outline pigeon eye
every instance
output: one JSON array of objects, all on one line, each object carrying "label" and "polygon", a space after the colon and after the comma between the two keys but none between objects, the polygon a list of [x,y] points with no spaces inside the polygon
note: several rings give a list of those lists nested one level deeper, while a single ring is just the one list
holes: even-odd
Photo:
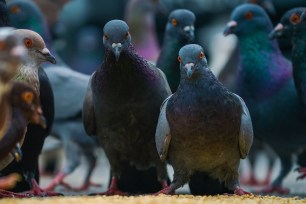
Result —
[{"label": "pigeon eye", "polygon": [[125,38],[128,38],[129,37],[129,33],[128,31],[125,35]]},{"label": "pigeon eye", "polygon": [[201,60],[204,56],[204,53],[201,51],[199,55],[199,57]]},{"label": "pigeon eye", "polygon": [[106,35],[104,35],[104,39],[107,40],[110,38]]},{"label": "pigeon eye", "polygon": [[13,6],[12,6],[10,10],[12,14],[13,12],[15,14],[20,12],[21,10],[19,6],[15,5]]},{"label": "pigeon eye", "polygon": [[22,98],[25,102],[29,104],[33,102],[34,96],[32,92],[27,91],[22,94]]},{"label": "pigeon eye", "polygon": [[30,48],[32,45],[32,40],[27,38],[24,40],[24,45],[28,48]]},{"label": "pigeon eye", "polygon": [[182,57],[178,56],[178,61],[181,62],[181,58]]},{"label": "pigeon eye", "polygon": [[253,13],[249,11],[249,13],[248,11],[245,15],[245,19],[250,20],[253,18]]},{"label": "pigeon eye", "polygon": [[290,22],[295,25],[296,23],[297,25],[300,21],[300,16],[295,13],[293,14],[292,14],[290,18]]},{"label": "pigeon eye", "polygon": [[172,19],[171,22],[173,26],[177,26],[178,23],[176,19]]}]

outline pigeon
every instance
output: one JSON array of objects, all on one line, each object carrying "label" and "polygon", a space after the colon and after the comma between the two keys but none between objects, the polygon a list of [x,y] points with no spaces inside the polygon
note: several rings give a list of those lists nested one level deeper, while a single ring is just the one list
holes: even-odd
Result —
[{"label": "pigeon", "polygon": [[[46,127],[45,121],[40,104],[38,96],[34,89],[30,86],[24,83],[17,82],[13,82],[12,87],[10,91],[6,97],[6,107],[10,112],[9,124],[5,135],[1,138],[0,143],[0,171],[4,168],[10,163],[12,162],[13,158],[10,154],[17,144],[22,143],[24,139],[27,128],[28,123],[32,123],[37,124],[44,128]],[[18,194],[10,192],[4,190],[0,190],[0,197],[28,197],[28,195],[22,194]],[[17,154],[17,151],[14,156],[16,161],[20,161],[22,158],[22,154]],[[10,178],[15,174],[11,174],[6,178]],[[20,178],[17,177],[19,181]]]},{"label": "pigeon", "polygon": [[119,177],[125,170],[123,167],[125,162],[135,167],[139,170],[155,167],[157,172],[157,178],[163,187],[167,186],[167,177],[166,164],[161,162],[155,149],[154,135],[161,103],[171,92],[168,84],[163,72],[137,55],[131,41],[131,37],[128,26],[124,21],[118,20],[111,20],[103,27],[103,42],[106,54],[104,61],[100,68],[92,75],[84,101],[83,112],[83,120],[85,129],[88,135],[97,135],[99,141],[106,154],[111,166],[112,178],[109,188],[104,194],[108,195],[117,194],[126,194],[117,187]]},{"label": "pigeon", "polygon": [[180,63],[180,83],[176,92],[165,100],[161,108],[155,135],[156,147],[162,161],[169,160],[174,170],[174,177],[172,182],[169,186],[158,192],[158,194],[169,194],[174,192],[178,188],[187,183],[191,175],[196,171],[205,172],[225,183],[226,187],[238,195],[249,194],[239,186],[239,175],[238,170],[240,159],[245,159],[251,147],[253,139],[253,132],[251,119],[247,107],[242,99],[237,95],[228,91],[216,78],[208,67],[203,48],[199,45],[195,44],[190,44],[180,48],[178,59]]},{"label": "pigeon", "polygon": [[130,32],[133,37],[133,44],[138,54],[148,61],[155,63],[157,60],[159,55],[160,49],[155,29],[155,14],[157,10],[161,10],[159,1],[145,0],[129,0],[126,6],[125,15],[125,20],[130,28]]},{"label": "pigeon", "polygon": [[172,92],[175,92],[179,84],[180,78],[180,71],[176,68],[180,65],[177,60],[177,54],[180,48],[185,45],[193,42],[194,38],[194,26],[196,18],[193,12],[185,9],[179,9],[172,11],[169,15],[165,33],[164,40],[160,54],[156,66],[160,68],[165,74],[167,78]]},{"label": "pigeon", "polygon": [[[299,7],[290,10],[285,13],[281,19],[279,23],[270,34],[270,38],[274,39],[275,38],[284,38],[290,40],[292,43],[292,58],[291,56],[293,67],[293,76],[295,84],[299,98],[302,116],[305,120],[306,114],[306,64],[304,60],[306,56],[305,48],[306,46],[304,40],[306,36],[306,32],[304,30],[306,26],[306,21],[302,18],[302,14],[306,11],[306,7]],[[306,173],[305,166],[302,164],[305,163],[304,156],[302,156],[306,153],[302,153],[298,158],[298,162],[301,167],[297,169],[300,174],[297,179],[301,179],[306,177]]]},{"label": "pigeon", "polygon": [[84,154],[88,162],[88,170],[84,184],[80,187],[75,189],[66,184],[64,185],[73,190],[85,190],[92,185],[95,186],[100,186],[90,182],[90,178],[96,163],[96,157],[94,151],[98,146],[92,138],[83,136],[86,134],[82,124],[82,114],[83,100],[74,100],[77,98],[84,98],[90,76],[75,71],[62,62],[60,58],[52,48],[50,36],[45,19],[38,7],[33,3],[27,1],[13,0],[8,3],[9,10],[16,10],[14,8],[18,7],[18,12],[14,12],[10,11],[9,14],[11,25],[18,28],[30,29],[39,33],[45,40],[47,45],[60,63],[47,65],[45,71],[49,79],[54,94],[55,110],[55,116],[51,134],[63,142],[67,163],[62,171],[61,170],[46,189],[50,191],[55,189],[56,186],[62,183],[64,178],[75,170],[79,165],[81,161],[80,152]]},{"label": "pigeon", "polygon": [[31,195],[36,196],[59,195],[51,192],[45,192],[41,189],[39,187],[36,181],[39,179],[38,168],[38,157],[44,143],[45,137],[49,135],[54,115],[54,102],[52,89],[47,76],[42,68],[40,67],[41,63],[48,61],[52,63],[56,62],[55,58],[51,55],[42,38],[39,34],[33,31],[24,29],[17,29],[12,32],[16,37],[21,39],[24,46],[28,52],[20,66],[18,67],[16,75],[14,77],[14,81],[20,81],[29,84],[39,96],[43,112],[46,119],[46,130],[37,125],[31,124],[27,125],[27,130],[24,142],[21,149],[23,153],[23,158],[19,163],[13,162],[0,172],[5,175],[15,172],[19,173],[24,179],[11,191],[18,192],[32,189]]},{"label": "pigeon", "polygon": [[[288,193],[288,189],[282,188],[281,185],[284,178],[289,172],[292,166],[291,157],[294,152],[299,148],[303,148],[303,144],[306,144],[303,140],[306,129],[306,127],[299,114],[298,96],[294,86],[294,82],[292,76],[292,64],[286,59],[282,55],[276,40],[270,41],[269,34],[273,28],[270,20],[265,11],[260,6],[249,4],[245,4],[238,7],[232,12],[231,19],[224,32],[225,35],[234,34],[238,37],[239,41],[240,57],[240,66],[238,70],[238,76],[235,90],[245,101],[248,106],[253,121],[255,137],[268,143],[275,152],[280,157],[281,163],[281,171],[279,175],[265,191],[268,192]],[[290,145],[287,144],[290,137]]]}]

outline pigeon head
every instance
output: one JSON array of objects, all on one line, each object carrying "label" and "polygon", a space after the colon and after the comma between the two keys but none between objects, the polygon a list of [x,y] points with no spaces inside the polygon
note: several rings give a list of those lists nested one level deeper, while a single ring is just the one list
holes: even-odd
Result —
[{"label": "pigeon head", "polygon": [[129,28],[127,24],[124,21],[120,20],[112,20],[105,24],[105,25],[103,29],[103,42],[105,49],[113,53],[114,54],[117,61],[119,60],[121,52],[128,49],[128,48],[131,43],[131,36],[129,32]]},{"label": "pigeon head", "polygon": [[26,63],[33,63],[39,65],[44,62],[48,61],[52,63],[53,64],[57,63],[56,62],[55,58],[51,55],[50,51],[48,50],[42,37],[37,33],[33,31],[25,29],[17,29],[12,32],[17,36],[17,37],[21,39],[24,45],[28,52],[27,56]]},{"label": "pigeon head", "polygon": [[41,107],[39,98],[35,90],[30,86],[24,83],[18,82],[14,82],[9,97],[11,106],[19,109],[24,115],[27,121],[31,123],[37,124],[43,127],[44,129],[46,126],[46,121],[43,115],[43,113]]},{"label": "pigeon head", "polygon": [[305,25],[303,26],[300,24],[301,20],[301,16],[302,14],[306,9],[306,7],[297,7],[299,8],[295,8],[288,11],[283,15],[280,21],[271,33],[269,37],[272,39],[277,38],[291,38],[295,32],[301,32],[303,27],[305,30]]},{"label": "pigeon head", "polygon": [[10,0],[7,5],[8,9],[9,17],[10,22],[13,27],[21,29],[29,29],[33,30],[37,32],[43,36],[45,36],[44,31],[45,33],[45,29],[44,27],[46,24],[45,19],[41,12],[36,4],[30,1],[18,0]]},{"label": "pigeon head", "polygon": [[232,13],[230,23],[229,21],[226,28],[224,31],[224,35],[226,36],[230,34],[235,34],[239,37],[244,36],[251,35],[257,32],[269,32],[273,29],[272,24],[270,19],[266,12],[259,6],[254,4],[245,4],[238,6]]},{"label": "pigeon head", "polygon": [[256,4],[262,7],[268,14],[272,15],[272,16],[276,14],[275,8],[273,3],[272,0],[248,0],[247,2],[249,3]]},{"label": "pigeon head", "polygon": [[193,12],[190,11],[185,9],[178,9],[173,11],[169,14],[168,21],[166,27],[166,33],[171,36],[176,37],[183,40],[187,40],[188,42],[192,42],[194,39],[194,26],[196,18]]},{"label": "pigeon head", "polygon": [[205,57],[203,48],[199,45],[195,44],[190,44],[182,47],[179,52],[178,60],[180,63],[181,75],[190,79],[193,78],[201,73],[204,67],[207,67],[207,62],[206,57]]},{"label": "pigeon head", "polygon": [[26,50],[19,40],[12,32],[14,29],[10,27],[2,27],[4,28],[0,28],[0,81],[7,83],[15,74],[17,70],[17,68],[23,58],[26,54]]}]

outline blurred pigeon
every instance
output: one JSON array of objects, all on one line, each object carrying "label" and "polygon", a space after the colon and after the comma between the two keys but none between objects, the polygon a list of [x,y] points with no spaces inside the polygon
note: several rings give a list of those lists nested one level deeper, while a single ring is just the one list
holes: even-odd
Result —
[{"label": "blurred pigeon", "polygon": [[9,25],[8,15],[6,1],[4,0],[0,0],[0,27],[4,27]]},{"label": "blurred pigeon", "polygon": [[[90,178],[96,163],[96,157],[93,151],[96,149],[97,145],[92,138],[83,136],[86,134],[82,124],[82,113],[83,100],[74,100],[80,98],[84,98],[89,79],[89,75],[82,74],[71,69],[63,63],[53,65],[55,64],[47,65],[45,71],[50,81],[54,93],[55,111],[55,117],[52,129],[51,134],[63,142],[67,163],[63,170],[58,174],[47,188],[49,190],[53,190],[57,185],[62,183],[63,179],[77,168],[81,161],[80,152],[84,154],[89,164],[89,168],[83,186],[74,190],[85,190],[91,185]],[[10,21],[12,25],[18,28],[22,28],[31,29],[39,33],[46,40],[46,44],[52,51],[50,35],[45,19],[38,7],[35,4],[28,1],[13,0],[8,3]],[[60,59],[55,51],[51,53],[55,53],[56,59]],[[13,12],[14,8],[18,8],[18,12]],[[85,43],[87,47],[91,46],[87,43]],[[66,184],[65,186],[70,186]]]},{"label": "blurred pigeon", "polygon": [[31,189],[34,191],[29,193],[34,196],[57,195],[51,192],[43,192],[35,181],[39,179],[38,170],[38,157],[40,153],[46,136],[50,135],[50,132],[54,116],[54,106],[53,93],[48,78],[43,70],[40,66],[41,63],[48,61],[52,63],[56,62],[54,58],[46,47],[42,37],[38,34],[36,32],[24,29],[18,29],[13,31],[13,34],[17,37],[21,39],[28,52],[22,63],[18,68],[17,73],[14,80],[27,83],[31,85],[39,96],[44,115],[46,119],[47,128],[45,129],[37,125],[29,124],[27,127],[27,131],[22,148],[23,155],[23,159],[20,163],[13,162],[1,172],[5,175],[16,172],[22,175],[24,179],[13,189],[14,193]]},{"label": "blurred pigeon", "polygon": [[[306,38],[306,34],[305,30],[306,26],[306,21],[301,14],[306,11],[306,7],[299,7],[290,10],[285,13],[281,19],[280,22],[271,33],[270,36],[272,38],[278,37],[279,38],[283,38],[290,39],[292,43],[292,53],[293,75],[295,84],[298,94],[301,106],[301,111],[305,119],[306,115],[306,64],[305,60],[306,54],[305,47],[306,49],[306,44],[304,41]],[[306,160],[302,160],[306,158],[302,155],[306,153],[302,153],[298,158],[298,162],[301,167],[298,170],[301,175],[297,178],[300,179],[306,177],[306,168],[305,170],[306,164],[304,167],[303,164]]]},{"label": "blurred pigeon", "polygon": [[159,8],[159,1],[147,0],[129,0],[126,6],[125,15],[125,20],[130,28],[130,32],[133,37],[132,41],[135,48],[138,54],[147,60],[155,63],[157,60],[159,55],[160,49],[155,29],[155,14]]},{"label": "blurred pigeon", "polygon": [[161,162],[155,150],[154,134],[157,122],[158,114],[161,103],[171,92],[162,71],[147,62],[137,55],[131,42],[131,38],[128,25],[124,21],[118,20],[111,20],[104,27],[103,43],[105,48],[106,54],[104,62],[101,67],[93,75],[89,83],[88,91],[84,100],[83,118],[85,129],[88,134],[97,136],[109,160],[112,173],[112,180],[108,190],[103,194],[122,194],[117,185],[118,179],[124,170],[123,165],[125,161],[139,170],[151,168],[152,166],[157,168],[157,178],[161,183],[163,187],[167,185],[167,180],[166,164]]},{"label": "blurred pigeon", "polygon": [[[265,191],[266,192],[288,193],[288,190],[281,187],[282,182],[284,178],[290,171],[292,164],[291,159],[292,153],[296,152],[298,148],[306,144],[303,138],[306,130],[306,126],[299,115],[300,108],[298,102],[298,98],[292,77],[292,66],[290,62],[283,57],[280,51],[276,40],[270,41],[268,36],[272,29],[272,24],[269,18],[263,9],[257,5],[245,4],[236,8],[232,13],[231,20],[227,25],[224,34],[227,35],[232,33],[236,34],[239,40],[240,56],[240,64],[236,86],[236,91],[245,101],[249,108],[252,118],[256,136],[269,144],[280,158],[281,162],[281,171],[279,175]],[[294,136],[289,145],[288,138]]]},{"label": "blurred pigeon", "polygon": [[[5,167],[12,162],[14,155],[16,161],[20,161],[22,158],[22,154],[16,152],[13,156],[9,154],[16,146],[20,143],[22,146],[27,129],[28,122],[41,125],[44,129],[46,126],[44,117],[43,117],[38,96],[34,89],[30,86],[25,84],[26,83],[13,82],[12,88],[7,96],[7,107],[10,111],[9,126],[5,134],[0,141],[0,168],[1,170]],[[23,194],[16,194],[8,191],[0,190],[0,197],[28,197]]]},{"label": "blurred pigeon", "polygon": [[163,102],[159,118],[155,137],[157,150],[162,161],[169,160],[174,169],[174,177],[171,185],[158,192],[167,194],[172,193],[178,188],[184,185],[195,171],[207,172],[211,176],[216,178],[225,183],[226,187],[234,191],[236,195],[250,194],[240,188],[238,170],[240,159],[245,159],[250,149],[253,138],[252,122],[247,108],[244,102],[239,96],[228,91],[215,77],[208,67],[202,46],[191,44],[183,47],[179,50],[180,71],[181,75],[180,84],[177,91]]},{"label": "blurred pigeon", "polygon": [[177,54],[180,48],[185,45],[194,41],[194,26],[196,18],[194,14],[190,11],[185,9],[178,9],[171,12],[168,18],[164,40],[159,58],[156,65],[164,72],[166,76],[170,86],[172,92],[175,92],[179,84],[180,78],[180,73],[178,69],[179,63],[177,60]]}]

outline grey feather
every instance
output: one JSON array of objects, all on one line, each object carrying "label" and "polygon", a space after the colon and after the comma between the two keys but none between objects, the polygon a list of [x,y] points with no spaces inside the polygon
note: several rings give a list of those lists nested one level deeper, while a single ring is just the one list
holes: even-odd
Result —
[{"label": "grey feather", "polygon": [[240,128],[239,141],[240,155],[242,159],[245,159],[248,154],[252,144],[253,140],[253,130],[252,123],[249,111],[245,103],[241,97],[235,94],[234,94],[239,100],[241,104],[243,112],[242,111]]},{"label": "grey feather", "polygon": [[155,137],[156,145],[157,150],[161,160],[164,162],[166,159],[169,146],[171,140],[171,136],[169,124],[167,120],[166,113],[166,109],[168,100],[170,99],[172,95],[171,95],[167,98],[166,98],[161,106],[161,109],[158,121]]}]

